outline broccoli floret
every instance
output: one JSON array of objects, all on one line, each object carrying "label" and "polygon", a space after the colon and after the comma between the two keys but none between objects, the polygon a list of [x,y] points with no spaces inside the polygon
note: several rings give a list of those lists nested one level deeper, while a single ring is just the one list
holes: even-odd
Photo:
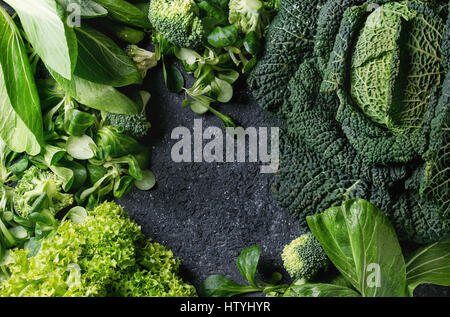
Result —
[{"label": "broccoli floret", "polygon": [[288,273],[294,278],[309,280],[315,277],[320,270],[327,268],[329,261],[327,255],[318,241],[311,233],[306,233],[294,240],[284,248],[282,255],[284,266]]},{"label": "broccoli floret", "polygon": [[147,105],[151,97],[150,93],[143,91],[138,92],[142,101],[143,109],[141,113],[136,115],[129,115],[119,114],[107,113],[105,120],[108,124],[117,128],[121,132],[138,139],[142,138],[147,135],[148,131],[151,126],[150,122],[148,122],[145,112],[145,108]]},{"label": "broccoli floret", "polygon": [[263,36],[266,26],[269,25],[270,21],[271,14],[262,1],[258,0],[230,0],[229,5],[229,22],[237,27],[239,31],[247,34],[252,31],[255,31],[259,37]]},{"label": "broccoli floret", "polygon": [[150,21],[155,29],[165,37],[170,42],[178,47],[195,48],[201,46],[205,33],[204,27],[199,15],[199,9],[194,0],[153,0],[150,5],[149,16]]},{"label": "broccoli floret", "polygon": [[14,205],[17,212],[22,216],[28,216],[30,213],[46,209],[50,211],[54,216],[63,209],[73,204],[73,195],[62,193],[62,181],[58,179],[56,175],[51,172],[42,170],[34,166],[25,172],[23,176],[18,183],[14,191]]},{"label": "broccoli floret", "polygon": [[136,67],[140,73],[143,79],[145,78],[149,69],[156,67],[158,62],[157,54],[153,52],[143,49],[135,45],[128,45],[126,51],[127,55],[134,61]]},{"label": "broccoli floret", "polygon": [[149,129],[151,125],[147,120],[146,116],[143,114],[131,115],[115,114],[107,113],[106,120],[109,124],[118,128],[125,133],[138,139],[139,139],[147,135]]}]

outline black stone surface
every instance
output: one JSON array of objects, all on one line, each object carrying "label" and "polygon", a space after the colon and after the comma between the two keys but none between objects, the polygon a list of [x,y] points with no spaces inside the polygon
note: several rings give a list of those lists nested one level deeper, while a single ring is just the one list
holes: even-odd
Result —
[{"label": "black stone surface", "polygon": [[[204,279],[213,274],[223,274],[238,282],[244,282],[235,265],[236,258],[241,250],[252,245],[259,245],[261,249],[261,271],[268,276],[276,270],[288,274],[283,270],[280,256],[283,246],[302,233],[295,220],[277,206],[272,199],[270,192],[273,175],[260,173],[261,163],[174,163],[171,158],[171,148],[178,141],[171,139],[172,129],[181,126],[193,130],[194,119],[203,119],[203,129],[212,126],[219,127],[225,132],[220,120],[210,114],[199,116],[181,106],[184,94],[177,95],[168,93],[164,85],[161,69],[150,72],[145,88],[151,92],[152,97],[149,107],[149,118],[152,123],[149,141],[152,151],[152,169],[157,176],[157,187],[148,192],[134,190],[120,201],[134,220],[141,224],[144,232],[155,241],[164,244],[183,260],[182,274],[199,289]],[[246,91],[245,85],[242,81],[235,90],[235,97],[231,103],[217,108],[230,115],[243,127],[278,127],[281,123],[272,118],[255,104]]]}]

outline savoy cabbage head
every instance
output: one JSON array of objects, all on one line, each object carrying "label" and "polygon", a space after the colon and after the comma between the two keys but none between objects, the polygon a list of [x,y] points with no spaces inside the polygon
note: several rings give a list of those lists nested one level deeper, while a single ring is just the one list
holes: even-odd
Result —
[{"label": "savoy cabbage head", "polygon": [[359,0],[281,0],[279,13],[270,27],[264,55],[248,79],[255,97],[262,107],[287,121],[287,127],[281,140],[281,167],[273,191],[274,198],[306,226],[305,217],[341,203],[343,199],[357,197],[369,200],[387,213],[401,238],[423,243],[439,240],[448,234],[450,221],[449,169],[450,22],[448,1],[403,1],[381,0],[376,3]]}]

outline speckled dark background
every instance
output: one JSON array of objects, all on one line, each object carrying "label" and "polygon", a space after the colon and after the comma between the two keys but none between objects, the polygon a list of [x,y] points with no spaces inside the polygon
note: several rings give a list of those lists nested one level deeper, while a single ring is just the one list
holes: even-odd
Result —
[{"label": "speckled dark background", "polygon": [[[272,272],[278,271],[288,276],[282,267],[280,255],[284,246],[303,232],[294,219],[272,201],[270,186],[273,181],[273,175],[260,173],[261,163],[173,163],[170,154],[171,148],[177,141],[171,139],[171,132],[175,127],[182,126],[192,129],[195,118],[203,118],[203,127],[215,126],[222,127],[221,121],[209,114],[199,117],[188,109],[184,109],[180,106],[184,96],[171,94],[165,89],[161,68],[151,71],[143,88],[151,92],[152,96],[148,113],[152,125],[151,132],[146,142],[152,149],[152,169],[157,177],[157,186],[149,192],[143,192],[135,189],[119,201],[126,209],[132,219],[139,223],[147,236],[171,249],[175,255],[182,259],[181,273],[184,278],[195,285],[200,292],[203,280],[211,274],[223,274],[237,282],[244,282],[235,265],[236,258],[242,249],[252,245],[259,245],[261,249],[259,272],[262,276],[270,276]],[[242,79],[235,89],[235,96],[231,103],[216,108],[233,117],[238,124],[244,127],[267,127],[278,126],[282,124],[258,107],[247,90]],[[426,285],[417,288],[416,296],[450,296],[450,288]]]}]

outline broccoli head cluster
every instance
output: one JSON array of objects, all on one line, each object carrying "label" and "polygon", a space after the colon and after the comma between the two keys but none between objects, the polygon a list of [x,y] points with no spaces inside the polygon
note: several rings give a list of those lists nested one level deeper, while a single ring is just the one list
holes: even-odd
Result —
[{"label": "broccoli head cluster", "polygon": [[178,47],[191,48],[197,48],[201,45],[205,36],[205,31],[202,21],[199,16],[199,9],[194,0],[152,0],[150,4],[149,17],[151,23],[157,32],[161,34],[170,42]]},{"label": "broccoli head cluster", "polygon": [[449,114],[450,104],[450,18],[448,1],[404,1],[384,0],[375,5],[362,0],[319,0],[309,1],[281,0],[279,12],[269,27],[264,55],[248,79],[254,95],[262,107],[286,121],[288,126],[282,131],[280,143],[281,166],[273,192],[274,198],[306,227],[305,216],[319,213],[349,198],[362,198],[368,200],[385,212],[395,226],[400,238],[425,243],[436,241],[448,235],[450,222]]},{"label": "broccoli head cluster", "polygon": [[288,245],[286,245],[281,256],[282,258],[284,267],[291,277],[298,279],[303,279],[307,281],[313,279],[319,271],[324,270],[328,267],[329,261],[327,255],[318,241],[311,233],[306,233],[295,239]]}]

